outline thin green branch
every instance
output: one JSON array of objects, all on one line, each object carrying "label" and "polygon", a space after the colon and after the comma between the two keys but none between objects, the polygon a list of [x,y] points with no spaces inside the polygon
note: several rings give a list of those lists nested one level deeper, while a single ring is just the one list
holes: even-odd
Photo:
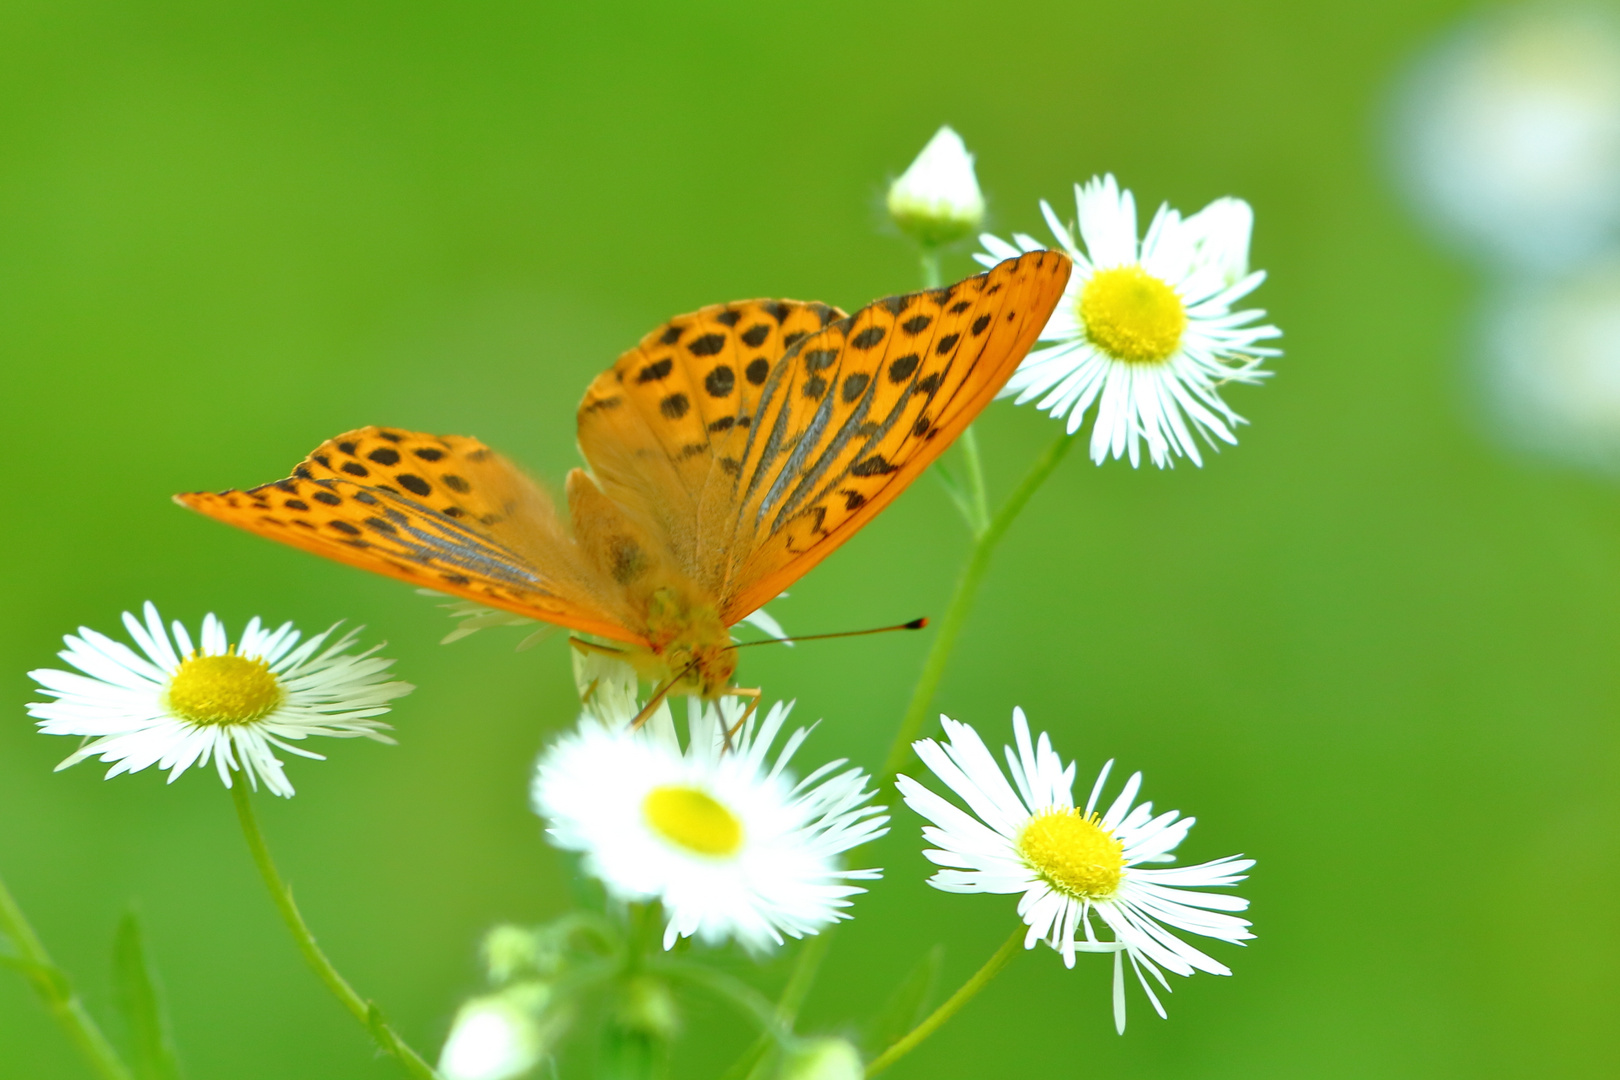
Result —
[{"label": "thin green branch", "polygon": [[884,789],[909,760],[912,753],[911,744],[921,733],[932,701],[945,672],[947,664],[987,571],[995,548],[1033,495],[1059,465],[1075,441],[1075,436],[1062,435],[1047,448],[976,539],[969,558],[942,619],[909,704],[883,764],[878,783],[879,790]]},{"label": "thin green branch", "polygon": [[745,982],[723,972],[701,965],[676,960],[654,959],[647,964],[647,970],[703,988],[731,1003],[756,1023],[764,1033],[780,1044],[790,1041],[792,1036],[780,1019],[776,1008],[763,994]]},{"label": "thin green branch", "polygon": [[978,971],[930,1015],[866,1066],[865,1076],[869,1078],[877,1075],[910,1052],[949,1020],[993,979],[1021,948],[1027,930],[1020,924]]},{"label": "thin green branch", "polygon": [[0,960],[23,975],[97,1074],[105,1080],[132,1080],[132,1074],[78,997],[65,973],[55,965],[40,939],[4,882],[0,880],[0,930],[13,945],[16,954],[0,956]]},{"label": "thin green branch", "polygon": [[968,519],[976,540],[988,529],[991,522],[987,488],[984,476],[979,445],[974,427],[970,424],[962,433],[959,442],[967,468],[969,487],[967,494],[971,509]]},{"label": "thin green branch", "polygon": [[337,970],[321,949],[297,907],[290,890],[281,877],[270,854],[253,810],[247,777],[238,772],[233,775],[232,796],[248,847],[279,913],[305,960],[332,994],[364,1026],[381,1049],[398,1060],[407,1072],[420,1080],[438,1080],[436,1073],[417,1052],[407,1045],[387,1023],[375,1003],[363,999]]},{"label": "thin green branch", "polygon": [[[829,927],[804,942],[795,960],[793,968],[776,1004],[776,1015],[783,1029],[792,1033],[798,1013],[812,986],[829,947],[833,928]],[[768,1062],[767,1054],[774,1040],[763,1033],[722,1076],[722,1080],[733,1080],[740,1077],[755,1080],[764,1075]]]},{"label": "thin green branch", "polygon": [[940,255],[938,249],[924,246],[920,253],[921,272],[924,289],[937,289],[943,285],[943,280]]}]

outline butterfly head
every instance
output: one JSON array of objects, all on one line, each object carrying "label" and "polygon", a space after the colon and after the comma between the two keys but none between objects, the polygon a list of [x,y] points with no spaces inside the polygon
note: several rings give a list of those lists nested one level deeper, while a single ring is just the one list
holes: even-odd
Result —
[{"label": "butterfly head", "polygon": [[692,689],[705,698],[714,698],[725,692],[736,669],[737,659],[729,631],[713,605],[693,601],[679,590],[667,587],[654,590],[650,596],[647,609],[647,635],[658,666],[671,675],[685,672],[678,685]]}]

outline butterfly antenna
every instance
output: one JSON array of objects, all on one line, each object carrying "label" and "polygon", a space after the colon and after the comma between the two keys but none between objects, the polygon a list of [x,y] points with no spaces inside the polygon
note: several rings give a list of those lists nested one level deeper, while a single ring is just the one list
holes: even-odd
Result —
[{"label": "butterfly antenna", "polygon": [[924,629],[930,622],[926,617],[921,617],[905,623],[876,628],[851,631],[781,637],[733,644],[728,648],[733,649],[780,643],[794,643],[807,641],[854,637],[897,631]]}]

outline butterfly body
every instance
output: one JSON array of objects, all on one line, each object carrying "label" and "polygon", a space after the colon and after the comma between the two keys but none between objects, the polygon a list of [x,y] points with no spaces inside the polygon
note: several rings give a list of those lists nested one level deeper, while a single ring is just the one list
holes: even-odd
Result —
[{"label": "butterfly body", "polygon": [[1062,293],[1071,265],[1061,253],[1035,251],[945,289],[879,300],[851,316],[822,304],[769,299],[717,305],[674,319],[651,333],[590,384],[578,412],[579,444],[590,470],[574,469],[567,480],[568,527],[533,480],[477,440],[370,427],[327,440],[284,480],[248,490],[180,495],[176,501],[221,520],[321,555],[616,642],[651,678],[675,676],[709,698],[727,690],[737,662],[729,630],[842,544],[919,475],[993,397],[1031,346]]}]

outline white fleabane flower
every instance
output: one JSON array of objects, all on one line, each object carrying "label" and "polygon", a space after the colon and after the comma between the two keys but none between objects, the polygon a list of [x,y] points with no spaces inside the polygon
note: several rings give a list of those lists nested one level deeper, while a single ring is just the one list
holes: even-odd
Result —
[{"label": "white fleabane flower", "polygon": [[[934,824],[923,829],[924,838],[937,847],[923,854],[942,868],[929,882],[943,892],[1021,893],[1018,912],[1028,927],[1026,949],[1044,939],[1072,969],[1077,952],[1114,952],[1114,1005],[1116,1028],[1122,1033],[1125,1025],[1124,962],[1128,959],[1157,1014],[1166,1015],[1147,975],[1169,990],[1161,968],[1187,977],[1196,971],[1227,975],[1230,969],[1179,938],[1172,931],[1190,932],[1237,944],[1251,937],[1248,921],[1228,914],[1248,908],[1244,898],[1189,890],[1233,885],[1244,879],[1254,860],[1231,857],[1193,866],[1153,868],[1174,861],[1173,853],[1195,821],[1171,810],[1154,816],[1151,802],[1134,806],[1142,776],[1135,773],[1104,812],[1095,811],[1113,762],[1104,766],[1082,811],[1075,808],[1072,793],[1075,764],[1063,765],[1044,732],[1034,743],[1022,709],[1013,711],[1016,748],[1004,748],[1010,781],[972,727],[941,717],[948,743],[925,739],[912,744],[924,764],[968,806],[970,814],[905,775],[896,780],[907,805]],[[1098,937],[1097,919],[1109,937]]]},{"label": "white fleabane flower", "polygon": [[940,247],[970,235],[982,222],[985,205],[974,171],[974,160],[960,136],[948,126],[942,126],[903,174],[891,184],[887,197],[888,212],[902,230],[926,247]]},{"label": "white fleabane flower", "polygon": [[374,718],[388,712],[387,702],[412,691],[412,685],[387,678],[392,661],[373,655],[382,646],[351,654],[357,630],[328,643],[335,626],[302,642],[290,621],[271,631],[255,617],[246,625],[239,644],[229,644],[223,624],[211,613],[204,618],[197,646],[179,621],[172,623],[173,640],[150,601],[143,607],[144,622],[126,611],[122,623],[141,652],[87,628],[64,638],[67,648],[58,655],[80,673],[44,668],[28,673],[54,701],[28,705],[41,733],[85,737],[88,741],[56,767],[60,770],[92,756],[113,764],[107,778],[153,766],[168,770],[170,783],[192,766],[206,767],[211,759],[227,788],[238,769],[256,789],[261,780],[270,792],[289,798],[294,792],[275,750],[320,760],[324,756],[291,744],[309,736],[364,737],[389,744],[388,725]]},{"label": "white fleabane flower", "polygon": [[[1076,186],[1079,241],[1045,200],[1040,207],[1058,243],[1076,264],[1065,293],[1039,338],[1045,345],[1030,352],[1000,393],[1066,419],[1069,433],[1077,432],[1094,404],[1097,410],[1089,449],[1094,462],[1126,456],[1137,467],[1143,442],[1153,463],[1163,469],[1181,454],[1202,465],[1195,434],[1214,447],[1216,440],[1236,445],[1233,427],[1244,421],[1222,401],[1218,388],[1227,382],[1257,383],[1268,375],[1259,364],[1280,352],[1259,343],[1281,335],[1273,325],[1254,325],[1263,311],[1232,311],[1232,305],[1256,288],[1266,275],[1247,269],[1253,211],[1241,199],[1219,199],[1188,219],[1162,205],[1139,244],[1133,196],[1110,175]],[[1016,234],[1012,244],[986,233],[976,260],[986,267],[1046,246],[1026,234]]]},{"label": "white fleabane flower", "polygon": [[[779,703],[733,732],[745,708],[736,698],[711,705],[688,699],[688,745],[683,751],[665,705],[637,732],[627,729],[635,709],[603,679],[585,718],[541,757],[533,787],[534,808],[549,822],[548,836],[557,847],[583,853],[586,870],[622,901],[661,901],[668,917],[664,943],[670,949],[679,937],[695,936],[712,945],[732,937],[753,952],[816,932],[845,915],[851,896],[865,890],[850,882],[877,878],[879,870],[842,870],[840,854],[887,832],[885,808],[872,806],[865,773],[834,760],[794,783],[786,767],[809,733],[799,728],[772,759],[771,751],[792,706]],[[616,699],[621,713],[610,720],[602,715]]]}]

